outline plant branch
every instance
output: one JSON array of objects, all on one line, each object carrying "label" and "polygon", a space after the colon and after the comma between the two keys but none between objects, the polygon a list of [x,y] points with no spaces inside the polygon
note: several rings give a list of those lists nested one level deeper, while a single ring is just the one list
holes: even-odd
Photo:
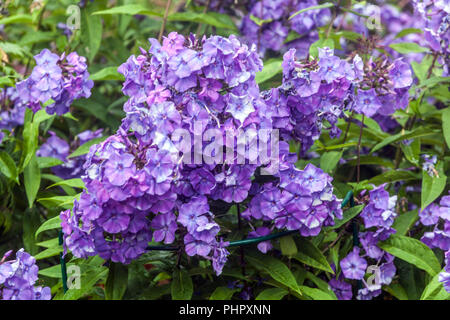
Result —
[{"label": "plant branch", "polygon": [[364,118],[365,120],[364,114],[362,114],[362,118],[359,137],[357,148],[357,183],[361,182],[360,181],[360,155],[361,145],[362,135],[364,124]]},{"label": "plant branch", "polygon": [[164,34],[164,30],[167,22],[167,19],[171,4],[172,0],[168,0],[167,3],[165,10],[165,11],[162,24],[160,30],[158,38],[158,41],[161,42],[163,34]]}]

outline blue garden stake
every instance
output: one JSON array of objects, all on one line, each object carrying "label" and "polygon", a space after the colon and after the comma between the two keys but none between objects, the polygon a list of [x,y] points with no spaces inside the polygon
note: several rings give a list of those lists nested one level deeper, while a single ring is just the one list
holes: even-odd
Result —
[{"label": "blue garden stake", "polygon": [[[65,260],[62,251],[60,254],[60,262],[62,275],[63,287],[64,293],[66,293],[68,289],[67,284],[67,272]],[[61,229],[59,232],[58,239],[59,237],[59,245],[63,245],[63,233]]]}]

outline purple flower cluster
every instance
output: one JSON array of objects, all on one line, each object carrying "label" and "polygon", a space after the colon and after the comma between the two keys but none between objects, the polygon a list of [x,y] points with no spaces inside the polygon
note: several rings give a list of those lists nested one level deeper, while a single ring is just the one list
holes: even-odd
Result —
[{"label": "purple flower cluster", "polygon": [[[243,17],[240,28],[242,34],[244,38],[248,43],[257,44],[260,55],[264,55],[267,50],[277,51],[287,48],[297,48],[297,56],[302,58],[306,57],[310,44],[319,39],[318,36],[317,28],[325,25],[330,18],[330,9],[323,9],[309,10],[299,14],[289,20],[289,17],[294,13],[303,9],[318,5],[317,0],[309,0],[305,1],[299,0],[290,1],[284,0],[277,0],[273,1],[253,1],[249,8],[248,14]],[[295,35],[294,40],[288,39],[289,32],[294,32]],[[254,20],[263,23],[259,26]],[[285,43],[287,39],[289,42]]]},{"label": "purple flower cluster", "polygon": [[[11,131],[18,126],[23,125],[24,121],[25,112],[26,106],[22,103],[18,92],[16,88],[12,87],[9,87],[5,89],[0,89],[0,130],[4,130]],[[2,141],[3,135],[4,133],[0,131],[0,144]]]},{"label": "purple flower cluster", "polygon": [[36,64],[29,78],[17,83],[17,90],[23,104],[24,104],[35,112],[45,105],[47,113],[61,115],[67,113],[73,101],[82,97],[87,98],[90,96],[93,85],[93,81],[89,79],[89,74],[87,70],[86,59],[75,52],[73,52],[66,56],[64,52],[60,57],[47,49],[43,49],[35,58]]},{"label": "purple flower cluster", "polygon": [[433,231],[425,232],[421,240],[427,245],[431,248],[439,248],[444,251],[450,250],[450,194],[442,197],[438,205],[433,203],[428,206],[423,210],[419,210],[419,214],[420,220],[423,225],[430,226],[434,226]]},{"label": "purple flower cluster", "polygon": [[[331,137],[339,137],[340,129],[336,126],[338,118],[343,115],[343,111],[352,99],[353,83],[359,80],[361,69],[361,59],[356,55],[352,64],[334,55],[333,50],[319,48],[319,59],[298,61],[295,57],[295,49],[290,50],[283,56],[283,82],[281,87],[273,89],[264,95],[266,103],[270,106],[275,127],[280,129],[281,135],[287,140],[293,138],[301,142],[301,153],[304,154],[319,137],[323,129],[328,130]],[[325,127],[325,122],[329,123],[329,127]]]},{"label": "purple flower cluster", "polygon": [[[259,97],[259,89],[254,80],[255,73],[263,68],[254,48],[243,45],[233,36],[226,38],[215,36],[209,38],[198,39],[192,36],[187,39],[173,31],[160,44],[154,39],[150,39],[151,47],[148,52],[141,49],[142,55],[132,56],[118,69],[125,77],[123,92],[130,97],[124,106],[126,115],[118,132],[101,144],[91,149],[84,167],[87,173],[83,177],[87,190],[75,204],[72,214],[68,211],[61,214],[67,246],[76,256],[82,257],[97,254],[106,259],[128,263],[143,253],[150,239],[167,243],[177,242],[176,232],[181,235],[187,255],[198,255],[211,260],[215,271],[220,274],[228,254],[227,243],[216,237],[220,229],[209,209],[208,199],[232,202],[241,202],[246,199],[256,165],[236,163],[237,154],[226,164],[216,160],[208,163],[193,164],[180,158],[180,151],[185,146],[193,147],[196,143],[194,137],[210,128],[216,128],[221,136],[249,127],[258,128],[268,122],[262,116],[265,104]],[[192,141],[176,140],[177,129],[184,129],[192,134]],[[193,158],[200,154],[194,151]]]},{"label": "purple flower cluster", "polygon": [[[247,210],[242,213],[243,217],[249,220],[254,219],[264,222],[264,227],[258,228],[249,236],[266,235],[274,229],[298,230],[301,236],[317,236],[323,227],[333,225],[335,218],[342,218],[342,211],[340,207],[340,201],[333,194],[333,188],[331,184],[332,178],[320,169],[309,163],[302,171],[291,165],[284,170],[280,171],[279,177],[279,181],[254,186],[254,196],[250,202]],[[265,252],[271,248],[270,243],[260,243],[259,250]]]},{"label": "purple flower cluster", "polygon": [[424,30],[425,38],[432,50],[440,53],[446,56],[448,60],[450,40],[450,6],[447,1],[421,0],[414,0],[413,3],[415,10],[421,18],[424,25]]},{"label": "purple flower cluster", "polygon": [[[394,211],[397,199],[397,196],[390,197],[388,192],[384,188],[383,184],[369,192],[370,199],[368,204],[364,208],[360,215],[363,220],[366,231],[359,234],[359,240],[365,253],[361,255],[360,248],[356,247],[345,258],[341,260],[340,264],[344,278],[351,279],[362,280],[366,286],[358,291],[357,299],[362,300],[369,300],[381,294],[381,285],[389,285],[396,273],[396,269],[393,262],[394,257],[377,246],[378,242],[386,240],[392,234],[396,232],[392,227],[393,222],[397,215]],[[369,284],[363,279],[368,269],[368,263],[366,259],[370,259],[375,261],[374,267],[376,279],[375,284]]]},{"label": "purple flower cluster", "polygon": [[38,267],[35,258],[23,250],[21,249],[16,252],[16,259],[5,261],[12,254],[12,250],[7,252],[0,261],[0,298],[3,300],[50,300],[51,296],[50,287],[35,286],[35,284],[38,279]]},{"label": "purple flower cluster", "polygon": [[63,164],[56,166],[51,169],[54,174],[65,180],[75,178],[80,178],[83,173],[83,165],[87,156],[83,155],[72,158],[68,158],[69,155],[80,146],[93,139],[101,137],[102,129],[94,131],[88,130],[78,134],[70,145],[63,139],[59,138],[53,131],[49,131],[50,136],[39,148],[35,154],[39,157],[50,157],[58,159],[64,162]]},{"label": "purple flower cluster", "polygon": [[372,117],[376,115],[389,116],[399,109],[404,109],[408,106],[409,100],[409,95],[408,91],[413,82],[411,69],[409,64],[399,59],[397,59],[390,63],[387,58],[379,58],[371,59],[365,64],[361,61],[359,67],[362,72],[362,79],[358,84],[358,90],[353,102],[353,110],[368,117]]}]

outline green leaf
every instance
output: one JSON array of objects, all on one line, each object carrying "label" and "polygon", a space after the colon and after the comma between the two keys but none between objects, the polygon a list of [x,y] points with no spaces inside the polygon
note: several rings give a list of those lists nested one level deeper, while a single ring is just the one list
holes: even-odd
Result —
[{"label": "green leaf", "polygon": [[86,187],[82,179],[78,178],[74,178],[72,179],[64,180],[53,184],[48,187],[47,188],[47,189],[50,188],[57,186],[62,186],[60,185],[68,186],[73,188],[86,189]]},{"label": "green leaf", "polygon": [[432,276],[434,276],[441,271],[440,264],[432,250],[422,242],[416,239],[400,235],[394,234],[388,239],[378,244],[379,247],[398,258],[403,260],[425,271]]},{"label": "green leaf", "polygon": [[411,162],[413,164],[417,166],[419,166],[419,161],[421,145],[420,139],[415,139],[408,145],[401,143],[400,142],[400,146],[407,160]]},{"label": "green leaf", "polygon": [[94,81],[109,80],[117,80],[124,81],[124,76],[117,71],[118,67],[112,66],[110,67],[106,67],[99,71],[95,73],[90,75],[90,79]]},{"label": "green leaf", "polygon": [[322,170],[328,173],[331,173],[335,168],[339,162],[339,161],[342,157],[343,151],[333,151],[329,152],[323,153],[320,159],[320,166]]},{"label": "green leaf", "polygon": [[178,12],[168,15],[168,21],[180,21],[193,22],[201,24],[207,24],[219,28],[229,29],[237,31],[237,29],[231,18],[224,14],[221,14],[216,12],[198,13],[190,11],[184,12]]},{"label": "green leaf", "polygon": [[[439,274],[438,272],[431,280],[425,288],[422,293],[420,300],[448,300],[450,297],[450,293],[446,292],[441,282],[439,282]],[[442,273],[445,270],[441,270]]]},{"label": "green leaf", "polygon": [[288,291],[282,288],[268,288],[270,289],[266,289],[259,293],[255,300],[280,300],[289,293],[288,292]]},{"label": "green leaf", "polygon": [[299,10],[289,17],[289,20],[302,13],[311,10],[318,10],[326,8],[334,7],[335,5],[332,3],[325,3],[320,5],[314,6],[313,6]]},{"label": "green leaf", "polygon": [[315,58],[319,57],[318,56],[318,48],[322,48],[327,47],[331,49],[334,49],[334,42],[332,39],[328,38],[327,39],[323,38],[322,38],[311,44],[309,51],[310,55]]},{"label": "green leaf", "polygon": [[318,269],[334,274],[333,270],[330,266],[326,258],[318,248],[311,242],[305,239],[297,239],[297,245],[299,249],[297,254],[292,257],[301,262]]},{"label": "green leaf", "polygon": [[67,207],[72,208],[73,204],[73,202],[76,198],[78,201],[81,194],[81,193],[78,194],[74,196],[68,195],[70,196],[55,196],[51,197],[39,198],[37,200],[38,202],[43,203],[51,204],[52,207]]},{"label": "green leaf", "polygon": [[52,239],[51,239],[37,243],[35,244],[38,246],[46,248],[55,248],[59,246],[59,238],[57,237]]},{"label": "green leaf", "polygon": [[348,12],[358,16],[366,19],[370,18],[370,16],[365,15],[358,12],[354,10],[349,9],[341,6],[339,9],[345,12]]},{"label": "green leaf", "polygon": [[374,146],[370,152],[371,153],[372,153],[380,149],[385,146],[401,140],[406,140],[415,138],[420,137],[424,137],[426,136],[435,134],[439,132],[431,130],[430,128],[424,127],[420,127],[412,131],[407,132],[409,131],[400,132],[400,133],[389,137],[385,139],[381,142]]},{"label": "green leaf", "polygon": [[77,300],[81,298],[92,290],[97,282],[102,279],[106,277],[108,273],[108,269],[104,267],[96,267],[98,268],[93,268],[90,272],[86,272],[86,273],[82,275],[80,281],[81,287],[80,289],[72,288],[67,291],[63,296],[63,300]]},{"label": "green leaf", "polygon": [[272,78],[278,74],[282,72],[282,61],[280,60],[272,60],[269,62],[264,64],[263,70],[259,72],[256,73],[255,80],[257,84],[263,83],[263,82]]},{"label": "green leaf", "polygon": [[387,182],[404,181],[420,179],[415,174],[409,171],[398,169],[400,170],[395,170],[387,171],[381,174],[374,177],[367,181],[367,184],[373,184],[377,186]]},{"label": "green leaf", "polygon": [[340,227],[355,217],[361,212],[364,207],[364,205],[357,205],[359,206],[355,206],[348,209],[343,212],[343,218],[338,220],[338,219],[335,220],[335,224],[329,228],[332,229],[336,229]]},{"label": "green leaf", "polygon": [[448,107],[442,111],[442,125],[444,137],[448,147],[450,148],[450,107]]},{"label": "green leaf", "polygon": [[362,39],[362,35],[358,33],[351,31],[341,30],[343,31],[336,32],[335,35],[339,37],[343,37],[346,39],[353,41],[358,41],[361,37]]},{"label": "green leaf", "polygon": [[45,231],[54,229],[61,228],[61,220],[59,216],[59,215],[56,216],[44,222],[38,229],[35,233],[35,239],[41,233]]},{"label": "green leaf", "polygon": [[39,168],[42,169],[48,168],[60,165],[64,163],[64,162],[59,159],[51,157],[36,157]]},{"label": "green leaf", "polygon": [[445,188],[447,179],[443,169],[443,163],[441,162],[435,167],[437,172],[438,176],[430,176],[426,170],[422,170],[422,184],[421,203],[421,207],[423,211],[426,207],[430,204],[437,198],[438,198]]},{"label": "green leaf", "polygon": [[300,290],[294,276],[287,266],[284,263],[277,259],[269,256],[265,256],[260,254],[247,254],[246,259],[257,269],[262,270],[269,274],[273,279],[301,294]]},{"label": "green leaf", "polygon": [[192,280],[189,274],[184,270],[176,269],[173,273],[173,277],[171,287],[171,294],[173,300],[190,300],[192,296],[193,292],[193,285]]},{"label": "green leaf", "polygon": [[35,209],[28,209],[24,212],[24,216],[22,219],[22,237],[23,245],[26,251],[34,257],[39,250],[39,248],[36,244],[36,240],[33,236],[37,229],[40,224],[40,217],[39,212]]},{"label": "green leaf", "polygon": [[9,55],[14,55],[19,57],[23,57],[29,55],[29,53],[28,52],[24,50],[24,48],[17,44],[12,43],[8,42],[0,42],[0,49],[1,49],[6,53]]},{"label": "green leaf", "polygon": [[425,80],[426,80],[429,69],[431,67],[433,58],[429,55],[426,55],[422,60],[420,64],[415,61],[412,61],[411,64],[414,73],[420,81],[421,82]]},{"label": "green leaf", "polygon": [[403,42],[401,43],[390,44],[389,47],[402,54],[427,52],[430,50],[419,45],[415,43],[409,42]]},{"label": "green leaf", "polygon": [[38,144],[38,125],[32,122],[26,122],[24,126],[23,135],[24,140],[22,154],[20,164],[20,173],[26,167],[31,159],[35,154]]},{"label": "green leaf", "polygon": [[292,257],[294,255],[298,252],[298,250],[294,240],[292,236],[284,236],[286,237],[281,237],[279,241],[282,254],[286,256]]},{"label": "green leaf", "polygon": [[399,32],[395,37],[396,38],[401,38],[407,35],[412,34],[421,34],[424,32],[420,29],[414,28],[406,28]]},{"label": "green leaf", "polygon": [[14,14],[16,15],[11,15],[11,16],[0,19],[0,25],[5,25],[17,23],[18,24],[32,24],[33,22],[32,16],[28,14]]},{"label": "green leaf", "polygon": [[8,153],[4,151],[0,151],[0,172],[7,178],[19,183],[18,178],[18,171],[16,165],[14,161]]},{"label": "green leaf", "polygon": [[34,256],[36,260],[40,260],[48,258],[59,255],[63,250],[62,246],[57,247],[49,248],[41,252]]},{"label": "green leaf", "polygon": [[417,88],[424,88],[429,89],[439,84],[439,85],[442,84],[450,82],[450,77],[446,77],[434,76],[436,77],[431,77],[422,81],[421,81],[420,85],[417,86]]},{"label": "green leaf", "polygon": [[397,298],[399,300],[409,300],[408,296],[404,288],[400,284],[396,283],[392,283],[388,286],[384,286],[383,289],[384,290],[389,293],[393,296]]},{"label": "green leaf", "polygon": [[144,15],[155,16],[159,17],[163,17],[163,15],[159,13],[152,11],[141,5],[137,4],[130,4],[126,5],[118,6],[105,10],[97,11],[91,14],[94,15],[112,15],[116,14],[137,15],[137,14]]},{"label": "green leaf", "polygon": [[101,19],[99,16],[91,15],[91,9],[82,9],[82,15],[81,32],[83,41],[87,55],[88,59],[91,63],[99,50],[102,38],[102,34],[103,28]]},{"label": "green leaf", "polygon": [[331,289],[327,281],[325,281],[312,273],[308,271],[309,272],[305,272],[305,278],[309,280],[314,283],[317,287],[319,289],[323,292],[329,295],[333,300],[337,300],[337,298],[335,294]]},{"label": "green leaf", "polygon": [[235,292],[238,290],[236,289],[231,289],[227,287],[221,286],[222,287],[217,287],[211,295],[209,299],[210,300],[230,300]]},{"label": "green leaf", "polygon": [[27,166],[24,170],[24,181],[25,189],[28,201],[29,207],[30,209],[33,205],[35,200],[40,186],[41,180],[41,174],[38,162],[36,156],[33,156]]},{"label": "green leaf", "polygon": [[105,136],[103,137],[95,138],[83,144],[79,147],[71,154],[67,157],[69,158],[73,158],[78,156],[83,155],[88,153],[91,146],[102,142],[108,138],[109,137]]},{"label": "green leaf", "polygon": [[[348,142],[348,143],[332,145],[329,146],[325,146],[323,145],[318,148],[320,150],[331,150],[342,149],[355,146],[357,145],[357,142]],[[316,143],[319,143],[318,140],[316,140]]]},{"label": "green leaf", "polygon": [[[40,269],[38,273],[40,276],[44,276],[52,278],[62,278],[61,270],[61,266],[59,265],[55,265],[47,268],[41,269]],[[65,266],[68,267],[68,265]]]},{"label": "green leaf", "polygon": [[395,220],[392,227],[397,231],[396,234],[399,235],[406,235],[410,228],[414,225],[418,218],[418,210],[416,209],[402,214],[399,214]]},{"label": "green leaf", "polygon": [[257,17],[251,14],[250,13],[249,19],[250,17],[250,20],[254,22],[256,24],[261,27],[264,24],[269,23],[273,21],[273,19],[266,19],[264,20]]},{"label": "green leaf", "polygon": [[[384,158],[373,156],[366,156],[362,155],[364,156],[360,156],[360,165],[377,165],[390,168],[394,168],[395,167],[392,161]],[[344,164],[351,166],[356,166],[357,164],[357,159],[353,159],[348,161]]]},{"label": "green leaf", "polygon": [[127,288],[128,282],[128,267],[120,263],[111,262],[109,268],[108,276],[106,281],[105,288],[105,300],[121,300]]},{"label": "green leaf", "polygon": [[306,295],[310,297],[311,299],[316,300],[336,300],[328,293],[316,288],[313,288],[305,286],[300,286],[300,290]]}]

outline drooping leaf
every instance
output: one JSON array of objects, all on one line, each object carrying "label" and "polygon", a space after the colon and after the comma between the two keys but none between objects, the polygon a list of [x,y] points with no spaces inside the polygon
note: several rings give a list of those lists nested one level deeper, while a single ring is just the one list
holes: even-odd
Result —
[{"label": "drooping leaf", "polygon": [[430,50],[419,45],[415,43],[409,42],[401,42],[403,43],[398,43],[390,44],[389,47],[402,54],[427,52]]},{"label": "drooping leaf", "polygon": [[265,63],[262,71],[256,73],[255,80],[258,84],[270,79],[282,72],[282,66],[281,68],[282,61],[280,60],[272,60],[267,63]]},{"label": "drooping leaf", "polygon": [[110,67],[106,67],[95,73],[90,75],[90,79],[94,81],[109,80],[117,80],[124,81],[124,76],[117,71],[117,67],[112,66]]},{"label": "drooping leaf", "polygon": [[189,274],[184,270],[176,269],[173,273],[173,277],[171,287],[171,294],[173,300],[190,300],[192,296],[193,292],[193,285],[192,280]]},{"label": "drooping leaf", "polygon": [[339,162],[339,161],[342,157],[343,151],[331,151],[323,154],[320,159],[320,166],[322,170],[328,173],[331,173],[335,168]]},{"label": "drooping leaf", "polygon": [[106,136],[104,137],[95,138],[83,144],[79,147],[72,153],[67,157],[69,158],[73,158],[78,156],[83,155],[88,153],[91,146],[102,142],[107,138]]},{"label": "drooping leaf", "polygon": [[14,181],[18,183],[18,171],[16,165],[14,161],[8,153],[4,151],[0,151],[0,171],[5,177]]},{"label": "drooping leaf", "polygon": [[357,205],[359,206],[355,206],[348,209],[343,212],[343,218],[341,219],[336,219],[334,225],[329,228],[332,229],[336,229],[340,227],[355,217],[361,212],[364,207],[364,205]]},{"label": "drooping leaf", "polygon": [[44,222],[38,229],[35,234],[36,239],[37,237],[40,233],[41,233],[45,231],[54,229],[61,228],[61,220],[59,216],[59,215],[56,216]]},{"label": "drooping leaf", "polygon": [[406,235],[410,228],[414,225],[418,218],[418,210],[416,209],[405,213],[399,214],[394,221],[392,228],[396,230],[396,234],[401,235]]},{"label": "drooping leaf", "polygon": [[41,174],[38,162],[36,156],[33,156],[27,166],[24,170],[24,181],[25,189],[28,201],[29,207],[30,209],[33,205],[35,200],[40,186],[41,180]]},{"label": "drooping leaf", "polygon": [[288,292],[288,291],[282,288],[268,288],[270,289],[266,289],[259,293],[255,300],[280,300],[289,293]]},{"label": "drooping leaf", "polygon": [[211,295],[209,299],[210,300],[230,300],[233,295],[237,290],[238,289],[232,289],[227,287],[221,286],[219,287],[217,287]]},{"label": "drooping leaf", "polygon": [[83,42],[85,47],[86,55],[89,61],[92,62],[98,51],[99,50],[102,38],[102,33],[103,29],[102,22],[100,16],[92,15],[92,10],[88,8],[82,9],[82,15],[81,31]]},{"label": "drooping leaf", "polygon": [[109,266],[108,276],[106,281],[105,288],[105,300],[121,300],[127,288],[128,282],[128,267],[120,263],[111,262]]},{"label": "drooping leaf", "polygon": [[432,276],[434,276],[441,271],[440,264],[432,250],[422,242],[416,239],[404,236],[393,234],[386,240],[382,242],[379,242],[378,246],[389,253],[425,271]]},{"label": "drooping leaf", "polygon": [[163,17],[163,15],[157,12],[150,10],[143,6],[138,4],[128,4],[126,5],[118,6],[108,9],[94,12],[92,15],[113,15],[117,14],[136,15],[140,14],[141,15],[146,15],[159,17]]},{"label": "drooping leaf", "polygon": [[444,137],[448,147],[450,148],[450,107],[448,107],[442,111],[442,126]]},{"label": "drooping leaf", "polygon": [[301,262],[318,269],[334,274],[333,270],[329,264],[326,258],[322,253],[312,242],[304,239],[297,240],[298,253],[293,256],[293,258]]},{"label": "drooping leaf", "polygon": [[[450,293],[446,292],[441,282],[439,282],[439,273],[432,278],[423,291],[420,300],[446,300],[450,299]],[[445,270],[441,270],[442,273]]]},{"label": "drooping leaf", "polygon": [[309,7],[302,9],[296,12],[289,17],[289,20],[302,13],[308,11],[313,10],[317,10],[334,7],[335,5],[332,3],[331,3],[328,2],[323,4]]},{"label": "drooping leaf", "polygon": [[57,186],[63,186],[61,185],[68,186],[74,188],[85,189],[86,187],[82,179],[78,178],[74,178],[72,179],[64,180],[53,184],[48,187],[47,188],[47,189],[50,188]]},{"label": "drooping leaf", "polygon": [[266,272],[275,280],[297,292],[301,294],[300,290],[294,276],[287,266],[281,261],[272,257],[259,254],[253,254],[251,255],[246,255],[245,258],[257,269],[262,270]]}]

